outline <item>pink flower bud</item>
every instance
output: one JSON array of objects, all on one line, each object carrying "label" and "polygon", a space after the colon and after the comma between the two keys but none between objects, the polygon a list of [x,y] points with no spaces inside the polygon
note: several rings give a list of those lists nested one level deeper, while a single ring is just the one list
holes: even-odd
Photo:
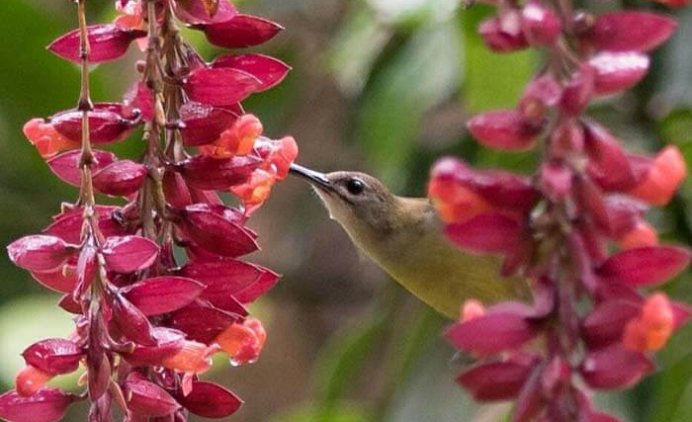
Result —
[{"label": "pink flower bud", "polygon": [[498,53],[506,53],[524,49],[529,45],[520,26],[520,17],[518,11],[512,11],[504,14],[502,17],[496,17],[487,19],[482,22],[479,28],[479,32],[487,47],[491,50]]},{"label": "pink flower bud", "polygon": [[654,246],[629,249],[610,256],[596,271],[603,277],[609,280],[623,284],[637,287],[654,285],[662,283],[673,277],[688,267],[692,258],[692,254],[685,248],[670,246]]},{"label": "pink flower bud", "polygon": [[22,354],[27,364],[44,372],[55,375],[69,373],[75,371],[78,367],[83,354],[82,348],[72,341],[65,339],[56,338],[50,339],[42,340],[28,347]]},{"label": "pink flower bud", "polygon": [[261,85],[257,91],[263,91],[272,88],[281,82],[286,76],[291,69],[291,67],[281,61],[271,57],[260,54],[243,54],[241,55],[226,55],[216,58],[212,64],[212,68],[222,68],[227,67],[241,70],[254,76],[261,81]]},{"label": "pink flower bud", "polygon": [[594,83],[595,94],[604,95],[613,94],[630,88],[638,83],[647,73],[649,66],[649,57],[643,54],[634,52],[614,53],[616,52],[603,52],[593,57],[589,60],[589,64],[595,69],[596,73]]},{"label": "pink flower bud", "polygon": [[156,243],[146,238],[139,236],[114,236],[106,239],[101,247],[101,251],[106,261],[107,268],[112,271],[124,273],[129,273],[141,270],[150,266],[154,261],[158,254],[159,248]]},{"label": "pink flower bud", "polygon": [[55,271],[63,265],[66,261],[74,252],[74,248],[66,243],[61,239],[54,236],[42,235],[30,235],[19,239],[7,246],[8,254],[11,261],[16,265],[27,270],[37,272],[50,272]]},{"label": "pink flower bud", "polygon": [[128,196],[138,191],[142,185],[148,173],[146,166],[129,160],[118,160],[93,174],[93,180],[94,188],[102,193],[113,196]]},{"label": "pink flower bud", "polygon": [[183,140],[186,145],[195,146],[204,145],[212,142],[218,138],[223,131],[230,127],[237,118],[235,114],[225,109],[192,101],[189,101],[181,106],[180,111],[180,119],[182,124],[181,133]]},{"label": "pink flower bud", "polygon": [[[126,113],[131,112],[123,104],[115,103],[96,103],[93,110],[88,112],[90,141],[94,144],[107,144],[119,141],[127,137],[135,125],[139,120],[134,116],[127,116]],[[73,141],[81,143],[82,135],[82,123],[83,113],[75,109],[71,109],[56,114],[50,117],[50,122],[57,131]]]},{"label": "pink flower bud", "polygon": [[588,385],[593,388],[602,389],[620,389],[629,387],[637,383],[640,379],[654,370],[654,363],[641,353],[628,350],[618,345],[613,345],[608,348],[588,353],[579,368],[580,373]]},{"label": "pink flower bud", "polygon": [[471,134],[482,144],[490,148],[513,151],[524,151],[533,148],[535,141],[535,137],[541,128],[532,124],[519,113],[513,110],[499,110],[483,113],[475,116],[468,121],[467,126]]},{"label": "pink flower bud", "polygon": [[232,186],[241,184],[247,182],[254,170],[263,163],[257,158],[253,156],[240,156],[229,158],[216,158],[204,155],[197,155],[186,160],[178,164],[177,170],[182,174],[188,184],[192,187],[203,190],[225,190]]},{"label": "pink flower bud", "polygon": [[552,10],[541,3],[537,1],[531,1],[526,4],[522,10],[522,28],[527,39],[531,44],[543,46],[552,46],[556,41],[562,29],[560,19]]},{"label": "pink flower bud", "polygon": [[193,71],[183,82],[183,87],[190,98],[193,101],[214,106],[228,106],[239,102],[258,90],[262,84],[260,80],[248,73],[237,69],[229,68],[203,68]]},{"label": "pink flower bud", "polygon": [[[49,167],[58,178],[71,185],[79,187],[81,183],[82,172],[79,166],[81,155],[81,150],[75,150],[66,152],[48,159],[47,163]],[[113,153],[99,150],[92,150],[95,161],[92,166],[92,171],[95,172],[117,161],[117,157]]]},{"label": "pink flower bud", "polygon": [[207,418],[225,418],[236,412],[242,404],[242,400],[228,390],[216,384],[203,381],[196,380],[192,382],[192,388],[190,393],[186,395],[178,395],[177,399],[184,407],[194,414]]},{"label": "pink flower bud", "polygon": [[148,316],[169,313],[186,306],[193,302],[204,290],[204,286],[200,283],[190,278],[171,276],[160,276],[143,280],[125,287],[120,291],[127,299],[143,313]]},{"label": "pink flower bud", "polygon": [[76,396],[66,393],[59,389],[53,388],[44,388],[29,397],[23,397],[13,390],[8,391],[0,395],[0,418],[14,422],[57,422],[63,418],[70,404],[78,399]]},{"label": "pink flower bud", "polygon": [[479,364],[461,373],[455,381],[470,392],[476,400],[485,401],[507,400],[517,397],[529,376],[537,364],[537,358],[522,354],[517,354],[506,360]]},{"label": "pink flower bud", "polygon": [[670,17],[647,12],[635,11],[624,11],[603,14],[599,16],[594,25],[586,34],[586,38],[599,50],[618,52],[636,51],[645,52],[657,47],[669,38],[677,27],[676,21]]},{"label": "pink flower bud", "polygon": [[526,316],[514,312],[497,310],[495,311],[489,310],[486,314],[460,323],[455,324],[446,331],[445,336],[455,348],[481,354],[492,354],[507,350],[515,349],[535,337],[538,332],[535,326],[530,322]]},{"label": "pink flower bud", "polygon": [[255,46],[268,41],[277,35],[284,28],[275,22],[259,17],[250,15],[238,14],[229,20],[223,22],[200,25],[199,26],[205,34],[210,43],[220,47],[229,48],[243,48]]},{"label": "pink flower bud", "polygon": [[162,388],[135,372],[132,372],[123,385],[123,390],[127,403],[128,409],[138,415],[153,417],[161,417],[169,415],[181,408],[180,404],[167,392]]},{"label": "pink flower bud", "polygon": [[[89,63],[94,64],[117,59],[125,54],[130,44],[134,39],[146,36],[146,31],[138,30],[127,30],[112,24],[104,25],[91,25],[87,27],[88,38],[90,45]],[[79,30],[74,30],[53,41],[48,47],[49,50],[64,59],[77,64],[81,63],[79,51],[80,35]]]}]

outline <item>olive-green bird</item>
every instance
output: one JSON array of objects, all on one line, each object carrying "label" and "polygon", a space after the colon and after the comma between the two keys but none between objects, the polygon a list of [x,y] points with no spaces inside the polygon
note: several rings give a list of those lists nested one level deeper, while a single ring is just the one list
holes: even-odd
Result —
[{"label": "olive-green bird", "polygon": [[486,255],[480,256],[467,253],[450,243],[442,233],[443,225],[429,200],[425,198],[407,198],[393,195],[383,183],[371,176],[360,172],[340,171],[323,174],[295,164],[291,166],[291,173],[305,179],[310,183],[329,212],[331,218],[341,224],[355,245],[399,283],[415,296],[444,315],[454,319],[459,319],[460,307],[466,299],[474,298],[488,304],[511,298],[527,297],[527,283],[520,279],[508,279],[500,276],[501,261],[499,257]]}]

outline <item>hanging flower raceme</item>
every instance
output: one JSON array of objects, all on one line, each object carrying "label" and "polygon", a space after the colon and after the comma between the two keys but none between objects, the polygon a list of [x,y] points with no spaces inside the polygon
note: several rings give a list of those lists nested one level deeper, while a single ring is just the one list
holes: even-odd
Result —
[{"label": "hanging flower raceme", "polygon": [[474,299],[463,306],[460,321],[448,329],[446,336],[457,349],[469,352],[479,361],[462,371],[456,381],[480,401],[517,400],[512,420],[617,420],[592,408],[590,389],[629,389],[656,368],[650,355],[664,347],[674,332],[690,320],[692,310],[687,304],[675,302],[659,291],[646,296],[639,289],[663,284],[690,266],[692,253],[684,247],[659,245],[656,230],[643,219],[649,207],[667,205],[686,176],[685,162],[677,146],[666,146],[653,157],[628,153],[618,138],[583,113],[592,99],[625,91],[643,78],[649,69],[648,52],[665,42],[675,30],[675,21],[665,15],[636,11],[611,12],[600,16],[567,15],[572,9],[555,9],[543,2],[533,0],[521,6],[503,4],[497,16],[483,22],[479,31],[489,49],[500,53],[529,48],[548,48],[553,61],[526,88],[515,110],[488,111],[468,120],[469,133],[486,147],[507,151],[527,151],[544,144],[543,161],[532,178],[494,170],[476,170],[458,159],[443,158],[432,169],[428,193],[446,226],[445,233],[454,244],[471,252],[502,254],[504,275],[520,274],[533,280],[534,303],[503,302],[486,309]]},{"label": "hanging flower raceme", "polygon": [[[243,401],[225,388],[198,378],[212,367],[211,355],[223,352],[234,366],[257,361],[267,337],[261,322],[249,316],[245,306],[259,298],[275,285],[280,277],[269,269],[246,262],[241,257],[258,249],[257,235],[246,226],[249,215],[266,200],[275,181],[284,179],[298,151],[292,136],[274,140],[265,137],[260,119],[243,111],[241,100],[279,84],[291,68],[279,60],[258,53],[226,55],[206,64],[177,31],[178,22],[204,33],[211,42],[222,47],[240,48],[262,44],[283,28],[271,21],[239,13],[228,0],[117,0],[118,16],[113,24],[84,26],[57,38],[48,50],[88,71],[90,65],[120,59],[135,40],[146,55],[135,67],[142,77],[118,102],[90,104],[87,85],[83,85],[79,106],[43,119],[31,119],[23,132],[59,179],[80,189],[79,201],[67,206],[41,234],[26,236],[7,246],[10,259],[46,287],[63,294],[58,306],[75,316],[76,329],[68,338],[51,338],[34,343],[23,352],[26,365],[17,375],[15,389],[0,395],[0,419],[11,421],[58,421],[71,403],[81,400],[90,400],[89,421],[109,421],[114,403],[129,420],[186,420],[189,412],[208,418],[223,418],[235,412]],[[123,159],[103,148],[127,139],[141,127],[146,150],[141,160]],[[45,385],[54,377],[76,371],[82,365],[88,394],[73,395]],[[122,206],[96,205],[94,192],[125,199]],[[232,192],[238,197],[239,207],[223,205],[217,192]],[[78,13],[83,19],[85,0],[79,0]],[[172,251],[182,247],[184,258]]]}]

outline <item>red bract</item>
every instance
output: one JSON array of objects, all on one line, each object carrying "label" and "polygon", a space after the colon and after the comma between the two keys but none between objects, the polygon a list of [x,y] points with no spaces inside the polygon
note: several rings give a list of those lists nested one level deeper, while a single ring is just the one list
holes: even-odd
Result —
[{"label": "red bract", "polygon": [[10,244],[7,248],[9,256],[14,264],[30,271],[39,272],[50,272],[60,268],[74,252],[74,246],[70,246],[58,237],[45,235],[30,235],[22,238]]},{"label": "red bract", "polygon": [[503,150],[514,150],[519,151],[531,149],[535,141],[535,137],[540,129],[527,120],[518,112],[506,110],[490,112],[478,115],[468,121],[467,126],[472,135],[482,144],[491,148]]},{"label": "red bract", "polygon": [[182,406],[174,398],[161,387],[149,381],[142,376],[136,373],[131,373],[123,386],[123,392],[126,399],[128,410],[139,416],[160,417],[171,415]]},{"label": "red bract", "polygon": [[107,238],[102,247],[101,250],[106,262],[107,268],[112,271],[128,273],[140,270],[146,268],[152,264],[156,258],[159,250],[158,246],[152,240],[137,236],[115,236]]},{"label": "red bract", "polygon": [[75,371],[83,354],[82,348],[70,340],[62,339],[46,339],[33,344],[24,351],[22,355],[28,365],[38,368],[43,371],[54,375],[68,373]]},{"label": "red bract", "polygon": [[493,51],[501,53],[507,53],[523,49],[527,47],[528,43],[520,26],[520,17],[518,13],[514,11],[510,11],[502,16],[488,19],[482,22],[479,28],[479,32],[487,46]]},{"label": "red bract", "polygon": [[[94,25],[87,28],[89,41],[91,49],[88,59],[90,63],[99,63],[114,60],[119,58],[125,54],[130,44],[134,39],[146,36],[146,32],[138,30],[125,30],[115,25],[110,24],[106,25]],[[53,41],[48,47],[49,50],[64,59],[80,65],[81,61],[79,51],[80,35],[78,30],[74,30]]]},{"label": "red bract", "polygon": [[128,160],[120,160],[114,162],[98,171],[93,174],[93,180],[94,188],[102,193],[114,196],[126,196],[138,191],[144,181],[148,171],[144,165]]},{"label": "red bract", "polygon": [[476,400],[488,401],[499,400],[505,400],[517,397],[521,389],[537,363],[537,358],[523,355],[516,355],[505,361],[494,362],[477,365],[465,371],[459,375],[456,381],[470,392]]},{"label": "red bract", "polygon": [[[79,167],[81,151],[73,150],[59,155],[49,159],[47,163],[51,170],[63,181],[74,186],[80,186],[82,173]],[[93,168],[97,170],[108,166],[117,160],[116,156],[110,152],[94,150],[93,153],[95,162]]]},{"label": "red bract", "polygon": [[194,280],[189,278],[169,276],[162,276],[144,280],[126,287],[122,293],[129,301],[143,312],[146,316],[168,313],[174,311],[190,304],[201,294],[204,289],[204,285]]},{"label": "red bract", "polygon": [[196,146],[207,144],[217,139],[223,131],[230,127],[237,118],[236,114],[224,109],[191,101],[186,103],[181,107],[180,114],[181,121],[184,125],[180,132],[186,145]]},{"label": "red bract", "polygon": [[190,186],[202,190],[222,190],[227,189],[232,186],[244,183],[248,180],[254,170],[261,164],[261,160],[252,156],[247,156],[227,158],[215,158],[203,155],[197,155],[178,164],[178,169]]},{"label": "red bract", "polygon": [[634,52],[615,53],[605,52],[600,53],[589,60],[589,65],[595,69],[594,90],[595,93],[601,95],[613,94],[630,88],[639,82],[647,73],[649,66],[649,60],[648,56]]},{"label": "red bract", "polygon": [[217,213],[212,208],[199,205],[187,206],[182,212],[182,217],[178,226],[185,236],[206,250],[223,256],[234,257],[241,256],[257,250],[254,233],[242,226],[241,220],[232,213]]},{"label": "red bract", "polygon": [[[279,276],[265,268],[233,259],[258,249],[256,234],[244,226],[250,214],[265,201],[275,181],[285,178],[298,150],[292,136],[273,140],[262,136],[263,127],[258,117],[245,112],[241,101],[250,95],[273,87],[282,81],[291,67],[276,59],[259,54],[227,55],[208,65],[183,37],[178,22],[203,32],[218,44],[231,47],[258,45],[276,35],[281,26],[261,18],[240,14],[228,0],[183,0],[169,1],[117,0],[114,24],[86,26],[85,2],[80,1],[77,8],[79,28],[55,40],[49,48],[58,55],[80,65],[81,72],[90,72],[89,65],[120,58],[135,40],[144,56],[135,65],[139,79],[119,102],[91,103],[88,74],[83,73],[79,106],[44,119],[31,119],[24,127],[24,133],[60,180],[80,188],[75,204],[64,203],[62,213],[39,235],[27,236],[9,245],[9,258],[46,286],[64,294],[57,305],[75,316],[76,329],[69,339],[46,339],[31,346],[23,353],[27,364],[16,376],[16,389],[0,396],[0,418],[12,421],[50,422],[59,420],[75,397],[43,386],[57,375],[75,371],[81,362],[86,370],[79,397],[89,400],[89,422],[110,422],[114,402],[128,420],[186,421],[189,410],[207,417],[225,417],[237,411],[242,401],[221,386],[196,380],[198,375],[210,370],[213,354],[224,349],[234,365],[256,361],[267,336],[260,322],[249,317],[243,304],[254,301],[277,283]],[[118,142],[128,137],[140,125],[144,126],[141,158],[123,159],[110,152],[95,150],[92,145]],[[217,191],[230,191],[240,197],[242,209],[226,207]],[[95,193],[120,197],[125,202],[116,206],[97,206]]]},{"label": "red bract", "polygon": [[686,249],[667,246],[659,246],[657,247],[646,247],[630,249],[612,256],[599,267],[597,271],[601,276],[615,282],[636,287],[643,286],[648,286],[661,283],[671,278],[689,266],[692,255]]},{"label": "red bract", "polygon": [[192,385],[192,389],[189,394],[177,396],[178,401],[191,412],[197,415],[208,418],[223,418],[229,416],[239,409],[243,402],[230,391],[216,384],[203,381],[193,381]]},{"label": "red bract", "polygon": [[270,40],[284,28],[273,21],[250,15],[239,14],[226,21],[208,24],[198,25],[212,44],[226,48],[242,48],[255,46]]},{"label": "red bract", "polygon": [[257,91],[270,89],[280,83],[292,68],[281,61],[271,57],[259,54],[245,54],[243,55],[229,55],[218,57],[212,64],[212,68],[234,68],[248,73],[260,80],[261,84]]},{"label": "red bract", "polygon": [[600,50],[627,52],[632,51],[639,51],[644,52],[656,48],[670,37],[678,25],[672,18],[651,13],[635,11],[609,13],[599,16],[594,25],[587,33],[587,38],[594,46]]},{"label": "red bract", "polygon": [[[90,139],[95,144],[106,144],[116,142],[124,139],[138,122],[138,116],[136,112],[131,115],[126,115],[126,111],[121,103],[98,103],[94,105],[94,109],[88,113],[89,121]],[[49,122],[57,131],[71,140],[78,142],[81,140],[82,126],[81,128],[82,112],[73,109],[58,113],[49,118]]]},{"label": "red bract", "polygon": [[490,110],[468,120],[469,131],[482,145],[503,150],[525,150],[540,142],[541,162],[529,178],[490,170],[476,171],[460,161],[443,157],[432,169],[428,193],[444,224],[444,232],[454,244],[471,253],[494,253],[504,255],[502,275],[524,275],[533,292],[532,306],[507,300],[486,308],[472,298],[463,305],[460,320],[444,333],[455,348],[473,354],[479,361],[464,369],[456,380],[479,401],[516,399],[512,421],[580,420],[612,422],[618,419],[594,410],[589,389],[628,389],[655,369],[649,356],[663,347],[678,328],[690,321],[690,306],[672,301],[660,291],[646,296],[636,289],[662,284],[689,267],[692,254],[688,248],[658,245],[657,230],[643,219],[650,206],[668,204],[688,172],[680,149],[669,144],[655,158],[628,153],[619,139],[583,114],[593,97],[620,93],[642,80],[649,68],[648,52],[669,38],[677,25],[671,18],[641,11],[609,12],[593,20],[588,12],[574,10],[570,1],[553,11],[544,1],[532,0],[527,3],[498,4],[498,14],[482,22],[479,32],[491,51],[506,52],[531,46],[549,49],[548,60],[527,87],[515,110]]},{"label": "red bract", "polygon": [[63,418],[69,405],[76,401],[77,397],[55,388],[43,388],[34,395],[27,397],[22,397],[16,391],[11,390],[0,395],[0,418],[7,420],[9,422],[57,422]]},{"label": "red bract", "polygon": [[258,91],[262,86],[262,82],[253,75],[242,70],[231,68],[202,68],[194,71],[183,82],[183,87],[191,100],[214,106],[229,106],[237,103],[243,100],[253,93]]}]

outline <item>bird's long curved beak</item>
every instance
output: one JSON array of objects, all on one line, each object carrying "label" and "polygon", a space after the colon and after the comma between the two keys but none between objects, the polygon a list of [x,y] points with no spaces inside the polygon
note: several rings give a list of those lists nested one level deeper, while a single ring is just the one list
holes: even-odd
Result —
[{"label": "bird's long curved beak", "polygon": [[314,186],[320,188],[324,189],[328,189],[332,188],[329,180],[324,173],[321,173],[293,163],[290,167],[290,173],[305,179]]}]

